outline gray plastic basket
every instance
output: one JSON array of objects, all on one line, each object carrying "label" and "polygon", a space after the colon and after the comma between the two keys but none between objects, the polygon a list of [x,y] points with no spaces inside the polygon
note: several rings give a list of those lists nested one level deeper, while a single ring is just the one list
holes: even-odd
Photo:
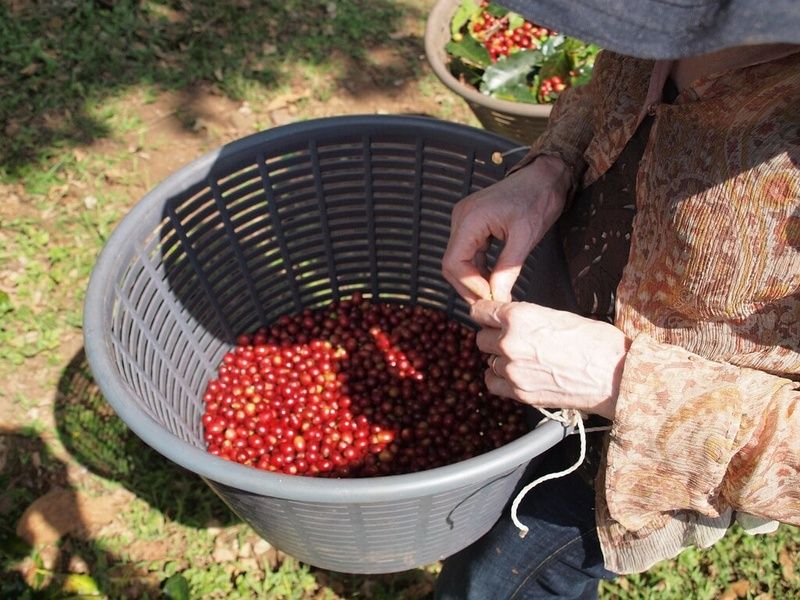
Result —
[{"label": "gray plastic basket", "polygon": [[[201,476],[233,510],[274,546],[311,565],[351,573],[393,572],[435,562],[463,548],[486,532],[500,515],[527,462],[564,438],[564,427],[552,422],[495,451],[455,464],[420,473],[357,480],[312,478],[269,473],[220,459],[205,453],[200,419],[204,387],[237,334],[269,324],[279,316],[348,296],[356,289],[386,301],[417,303],[439,308],[460,319],[467,319],[467,308],[440,276],[440,261],[448,239],[451,206],[459,199],[502,178],[507,165],[492,162],[493,153],[509,151],[516,143],[481,130],[421,117],[373,116],[322,119],[269,130],[231,143],[176,172],[143,198],[119,224],[100,255],[92,275],[85,304],[84,326],[87,357],[100,388],[117,413],[136,434],[167,458]],[[555,306],[566,282],[552,237],[547,237],[527,261],[517,286],[517,295]]]}]

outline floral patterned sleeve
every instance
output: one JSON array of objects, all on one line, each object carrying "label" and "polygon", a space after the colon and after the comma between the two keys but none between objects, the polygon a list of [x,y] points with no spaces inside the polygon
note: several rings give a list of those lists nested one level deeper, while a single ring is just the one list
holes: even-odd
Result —
[{"label": "floral patterned sleeve", "polygon": [[623,375],[615,420],[609,443],[605,479],[606,502],[610,516],[628,531],[636,531],[646,527],[661,514],[690,509],[713,518],[729,509],[794,524],[800,524],[800,394],[793,381],[755,370],[709,360],[677,346],[657,342],[647,335],[639,335],[633,341]]}]

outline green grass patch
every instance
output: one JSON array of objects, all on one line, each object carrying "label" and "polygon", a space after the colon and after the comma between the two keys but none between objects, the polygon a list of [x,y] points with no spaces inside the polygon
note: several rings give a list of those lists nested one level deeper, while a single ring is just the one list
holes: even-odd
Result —
[{"label": "green grass patch", "polygon": [[360,59],[372,47],[393,44],[389,37],[402,15],[402,6],[389,0],[288,0],[281,2],[238,0],[232,2],[163,0],[122,0],[115,2],[80,1],[0,4],[0,80],[5,91],[0,102],[0,121],[5,128],[0,149],[0,178],[26,178],[33,173],[27,166],[39,166],[64,149],[135,127],[135,122],[114,121],[113,99],[136,85],[151,90],[184,89],[201,81],[211,82],[231,98],[245,98],[284,84],[300,64],[334,64],[347,58]]}]

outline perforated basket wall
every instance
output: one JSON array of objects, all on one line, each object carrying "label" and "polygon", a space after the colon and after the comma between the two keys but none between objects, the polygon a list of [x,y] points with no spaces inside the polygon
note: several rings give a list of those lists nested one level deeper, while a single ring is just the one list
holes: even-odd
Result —
[{"label": "perforated basket wall", "polygon": [[[495,522],[528,460],[559,441],[565,430],[553,422],[504,447],[462,463],[415,474],[359,480],[329,480],[268,473],[213,457],[203,450],[201,420],[204,386],[237,334],[268,324],[281,315],[349,296],[355,289],[382,300],[425,304],[466,319],[466,308],[440,276],[440,263],[448,238],[451,207],[461,198],[503,177],[507,164],[493,164],[492,154],[510,149],[515,143],[480,130],[423,118],[385,116],[323,119],[270,130],[232,143],[178,171],[141,200],[114,231],[96,264],[87,293],[84,330],[88,361],[105,396],[128,426],[161,454],[203,477],[233,510],[275,546],[307,563],[343,572],[392,572],[434,562],[473,542]],[[517,295],[553,305],[565,280],[549,237],[527,261],[516,289]]]}]

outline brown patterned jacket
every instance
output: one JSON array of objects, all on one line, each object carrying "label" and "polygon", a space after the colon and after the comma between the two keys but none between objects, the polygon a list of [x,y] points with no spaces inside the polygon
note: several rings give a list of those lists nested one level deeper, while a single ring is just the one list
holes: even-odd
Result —
[{"label": "brown patterned jacket", "polygon": [[537,141],[523,163],[542,153],[560,156],[573,170],[576,185],[588,186],[609,169],[648,112],[655,117],[637,177],[636,207],[629,260],[617,289],[614,323],[633,340],[625,365],[615,420],[597,483],[597,524],[607,568],[620,573],[641,571],[691,545],[707,546],[720,539],[735,518],[753,530],[773,520],[800,525],[800,392],[796,383],[800,378],[800,53],[697,80],[671,104],[651,103],[654,74],[663,64],[602,52],[591,85],[566,92],[554,108],[548,130]]}]

